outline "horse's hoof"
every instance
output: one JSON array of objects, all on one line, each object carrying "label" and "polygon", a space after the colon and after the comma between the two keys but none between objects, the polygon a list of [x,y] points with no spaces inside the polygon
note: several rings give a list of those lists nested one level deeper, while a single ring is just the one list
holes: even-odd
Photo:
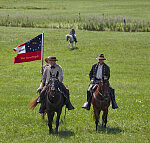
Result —
[{"label": "horse's hoof", "polygon": [[45,113],[42,113],[41,116],[42,121],[45,117]]},{"label": "horse's hoof", "polygon": [[105,126],[103,122],[102,124],[102,127],[106,128],[106,124]]},{"label": "horse's hoof", "polygon": [[55,134],[58,134],[58,129],[55,129]]},{"label": "horse's hoof", "polygon": [[53,133],[53,129],[50,129],[49,132],[49,134],[52,134]]}]

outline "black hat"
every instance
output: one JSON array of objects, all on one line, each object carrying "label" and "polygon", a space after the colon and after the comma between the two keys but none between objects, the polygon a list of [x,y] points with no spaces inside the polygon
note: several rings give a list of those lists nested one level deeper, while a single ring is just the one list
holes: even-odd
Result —
[{"label": "black hat", "polygon": [[45,58],[45,62],[49,63],[48,62],[48,60],[51,61],[58,61],[55,56],[50,56],[47,58]]},{"label": "black hat", "polygon": [[99,54],[101,55],[97,58],[95,59],[102,60],[107,60],[104,58],[104,54]]}]

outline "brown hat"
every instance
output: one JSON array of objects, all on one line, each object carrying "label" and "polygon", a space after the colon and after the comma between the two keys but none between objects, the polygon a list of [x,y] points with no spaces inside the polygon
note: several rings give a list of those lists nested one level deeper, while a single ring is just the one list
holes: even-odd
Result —
[{"label": "brown hat", "polygon": [[58,61],[55,56],[50,56],[47,58],[45,58],[45,62],[49,63],[48,62],[48,60],[51,61]]},{"label": "brown hat", "polygon": [[102,60],[107,60],[104,58],[104,54],[100,54],[98,58],[95,59]]}]

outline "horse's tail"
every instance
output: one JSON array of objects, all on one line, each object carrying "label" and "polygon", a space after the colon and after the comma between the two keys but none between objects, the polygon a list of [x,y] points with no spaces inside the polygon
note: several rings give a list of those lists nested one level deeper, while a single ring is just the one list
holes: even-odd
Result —
[{"label": "horse's tail", "polygon": [[33,109],[32,110],[36,107],[38,98],[39,98],[39,96],[37,97],[31,101],[29,105],[29,109]]}]

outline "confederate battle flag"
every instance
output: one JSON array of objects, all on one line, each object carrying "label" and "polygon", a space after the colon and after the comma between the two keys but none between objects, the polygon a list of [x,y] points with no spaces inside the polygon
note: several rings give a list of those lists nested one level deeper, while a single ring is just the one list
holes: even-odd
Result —
[{"label": "confederate battle flag", "polygon": [[30,40],[20,45],[13,49],[14,51],[18,51],[18,53],[14,60],[14,64],[17,63],[28,62],[37,60],[41,60],[43,55],[43,34],[45,33],[43,33],[39,35],[33,39]]}]

